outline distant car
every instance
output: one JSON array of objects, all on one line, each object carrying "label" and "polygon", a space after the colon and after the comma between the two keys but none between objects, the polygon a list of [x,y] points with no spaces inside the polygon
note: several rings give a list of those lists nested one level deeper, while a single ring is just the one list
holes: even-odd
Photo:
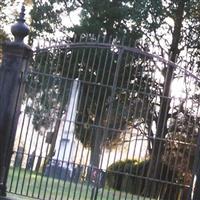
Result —
[{"label": "distant car", "polygon": [[46,166],[44,174],[46,176],[55,178],[63,180],[67,180],[75,182],[78,182],[80,179],[82,171],[82,167],[79,165],[74,163],[70,163],[63,161],[61,161],[53,159],[54,160],[51,160],[47,166]]}]

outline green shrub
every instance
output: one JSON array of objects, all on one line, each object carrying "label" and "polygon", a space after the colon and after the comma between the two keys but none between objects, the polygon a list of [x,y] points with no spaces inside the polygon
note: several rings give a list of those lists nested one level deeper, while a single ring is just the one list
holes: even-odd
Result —
[{"label": "green shrub", "polygon": [[[167,193],[169,190],[174,192],[176,198],[178,194],[180,189],[173,185],[169,184],[165,184],[160,182],[162,179],[162,181],[175,182],[175,178],[177,177],[177,173],[170,170],[166,165],[162,164],[162,168],[158,169],[162,171],[156,179],[158,179],[158,181],[154,181],[146,179],[148,170],[149,169],[150,161],[144,161],[139,163],[135,160],[126,160],[124,161],[119,161],[110,165],[107,170],[107,176],[106,181],[108,186],[114,189],[134,194],[141,195],[157,198],[162,193]],[[157,188],[154,190],[152,190],[152,185],[153,185]],[[144,190],[145,187],[145,192]],[[159,198],[162,199],[164,198]]]},{"label": "green shrub", "polygon": [[140,177],[143,173],[143,177],[146,173],[146,168],[148,167],[145,167],[147,162],[141,162],[139,163],[135,160],[127,160],[123,161],[119,161],[109,166],[107,170],[107,185],[112,188],[118,190],[124,191],[132,193],[139,193],[142,191],[138,191],[139,187],[135,187],[135,185],[139,186],[138,183],[140,184],[141,182],[140,178],[133,176],[134,175],[140,175]]}]

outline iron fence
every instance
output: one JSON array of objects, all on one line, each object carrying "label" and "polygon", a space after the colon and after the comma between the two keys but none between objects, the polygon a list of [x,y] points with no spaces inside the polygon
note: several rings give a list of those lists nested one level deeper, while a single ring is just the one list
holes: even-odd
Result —
[{"label": "iron fence", "polygon": [[78,41],[69,42],[36,50],[26,78],[26,86],[20,119],[18,125],[8,182],[8,192],[40,199],[121,199],[185,199],[190,198],[192,187],[194,171],[194,162],[197,157],[196,153],[199,129],[199,95],[198,78],[188,71],[168,61],[135,48],[128,47],[100,37],[94,41],[87,37],[80,37]]}]

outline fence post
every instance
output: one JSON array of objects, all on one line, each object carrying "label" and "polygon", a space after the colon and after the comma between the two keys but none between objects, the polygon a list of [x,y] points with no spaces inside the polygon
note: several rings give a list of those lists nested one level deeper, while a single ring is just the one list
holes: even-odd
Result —
[{"label": "fence post", "polygon": [[26,26],[24,18],[25,12],[25,8],[26,7],[22,6],[21,12],[16,24],[11,27],[11,31],[15,38],[13,42],[4,42],[2,45],[2,50],[3,54],[2,63],[0,66],[0,196],[6,196],[6,185],[9,169],[11,159],[13,151],[13,148],[18,119],[20,113],[20,109],[22,101],[22,97],[25,83],[24,79],[27,69],[29,61],[32,56],[32,50],[28,45],[24,44],[23,40],[29,33],[29,28]]},{"label": "fence post", "polygon": [[199,200],[200,194],[200,136],[198,136],[197,146],[195,159],[194,164],[195,162],[193,172],[193,180],[190,188],[189,195],[187,200]]}]

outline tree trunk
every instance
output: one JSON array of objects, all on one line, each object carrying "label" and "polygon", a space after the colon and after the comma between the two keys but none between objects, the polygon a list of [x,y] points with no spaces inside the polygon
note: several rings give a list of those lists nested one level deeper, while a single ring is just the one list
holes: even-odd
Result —
[{"label": "tree trunk", "polygon": [[100,159],[101,151],[101,147],[103,140],[102,142],[103,136],[102,138],[103,133],[99,130],[99,132],[98,129],[94,129],[97,130],[95,133],[94,131],[95,137],[94,145],[91,146],[91,152],[90,161],[90,165],[98,168],[99,167]]},{"label": "tree trunk", "polygon": [[[167,133],[167,127],[168,115],[170,108],[170,101],[171,103],[170,95],[170,91],[171,85],[173,78],[174,67],[170,65],[167,66],[167,67],[163,69],[163,74],[165,79],[163,93],[160,102],[160,107],[159,116],[157,124],[157,128],[155,140],[153,141],[151,159],[149,169],[147,175],[149,177],[154,179],[158,179],[160,174],[161,162],[163,152],[164,144],[163,140],[165,137]],[[170,56],[170,60],[173,62],[176,62],[176,57],[178,56],[179,52],[178,45],[180,41],[181,35],[181,31],[183,19],[185,4],[186,0],[179,0],[177,4],[177,7],[174,20],[175,20],[174,30],[172,34],[172,38],[173,36],[171,47],[169,52]],[[152,185],[152,181],[146,180],[145,183],[143,194],[157,198],[158,192],[161,185],[160,183],[155,181]]]},{"label": "tree trunk", "polygon": [[95,140],[90,142],[92,143],[91,147],[90,164],[88,168],[87,175],[87,179],[90,183],[97,184],[98,182],[98,172],[100,160],[101,150],[101,146],[103,142],[103,132],[99,129],[101,128],[95,128],[93,132],[94,135],[95,133],[94,139]]}]

